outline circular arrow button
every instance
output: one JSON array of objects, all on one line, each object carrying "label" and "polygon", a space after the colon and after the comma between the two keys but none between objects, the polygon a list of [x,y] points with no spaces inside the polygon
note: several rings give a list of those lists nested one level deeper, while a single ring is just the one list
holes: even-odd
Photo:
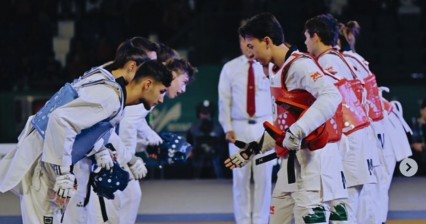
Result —
[{"label": "circular arrow button", "polygon": [[411,176],[415,175],[418,170],[418,165],[415,160],[414,160],[410,158],[405,158],[407,159],[402,160],[399,166],[400,173],[407,177],[411,177]]}]

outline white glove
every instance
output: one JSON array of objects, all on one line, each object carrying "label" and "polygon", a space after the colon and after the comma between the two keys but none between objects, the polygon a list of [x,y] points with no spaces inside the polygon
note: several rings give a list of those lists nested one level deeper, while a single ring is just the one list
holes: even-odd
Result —
[{"label": "white glove", "polygon": [[[248,161],[251,158],[244,158],[241,154],[242,149],[239,152],[233,155],[225,161],[225,166],[231,169],[236,168],[240,168],[246,165]],[[244,153],[243,155],[245,155]]]},{"label": "white glove", "polygon": [[147,127],[142,130],[141,131],[140,139],[140,143],[144,145],[160,145],[163,141],[163,139],[153,130],[149,127]]},{"label": "white glove", "polygon": [[260,147],[258,143],[254,141],[248,144],[244,142],[237,140],[236,139],[235,145],[240,148],[239,152],[235,154],[234,154],[224,162],[226,167],[231,169],[236,168],[240,168],[246,165],[247,163],[254,155],[259,153],[260,149],[259,150]]},{"label": "white glove", "polygon": [[302,140],[291,131],[291,127],[286,130],[286,132],[285,137],[282,144],[284,148],[288,149],[290,151],[297,151],[301,149],[301,144]]},{"label": "white glove", "polygon": [[139,157],[134,156],[130,162],[129,163],[129,167],[135,179],[138,180],[144,178],[147,174],[148,171],[143,160]]},{"label": "white glove", "polygon": [[110,150],[106,148],[104,148],[104,149],[100,151],[95,154],[95,158],[97,165],[101,167],[107,169],[105,170],[110,170],[113,166],[113,159],[111,155]]},{"label": "white glove", "polygon": [[70,198],[75,192],[74,183],[75,185],[75,176],[71,173],[70,172],[70,168],[69,166],[65,167],[61,166],[56,166],[55,164],[54,168],[57,175],[56,178],[53,190],[60,198]]}]

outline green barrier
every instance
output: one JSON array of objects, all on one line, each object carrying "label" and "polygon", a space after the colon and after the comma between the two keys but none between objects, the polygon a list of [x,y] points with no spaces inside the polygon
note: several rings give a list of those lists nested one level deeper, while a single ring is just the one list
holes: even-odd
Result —
[{"label": "green barrier", "polygon": [[390,91],[389,93],[383,93],[383,96],[390,101],[395,100],[401,102],[403,109],[403,114],[405,119],[407,123],[411,126],[411,121],[414,116],[416,118],[420,116],[420,105],[423,99],[426,99],[426,89],[424,85],[389,85]]},{"label": "green barrier", "polygon": [[17,137],[24,127],[28,117],[33,114],[40,109],[49,98],[50,93],[33,92],[10,92],[6,93],[0,93],[0,103],[2,106],[0,109],[0,142],[4,143],[17,142]]}]

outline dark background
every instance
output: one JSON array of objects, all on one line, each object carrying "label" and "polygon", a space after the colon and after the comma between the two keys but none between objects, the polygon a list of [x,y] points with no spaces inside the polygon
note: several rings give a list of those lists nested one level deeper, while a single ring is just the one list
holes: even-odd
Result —
[{"label": "dark background", "polygon": [[[304,51],[303,36],[303,25],[306,19],[321,13],[331,13],[342,22],[357,20],[362,28],[357,47],[357,51],[371,62],[371,68],[377,74],[379,82],[384,84],[405,83],[413,84],[424,83],[426,38],[425,32],[425,1],[413,1],[420,12],[400,13],[404,0],[248,0],[126,0],[41,0],[37,1],[23,0],[10,0],[1,2],[0,13],[0,65],[1,91],[37,90],[54,91],[66,81],[72,80],[90,67],[112,60],[115,49],[120,42],[132,36],[156,37],[155,39],[184,52],[192,63],[198,66],[206,64],[221,65],[230,59],[239,55],[237,29],[241,20],[263,11],[269,11],[276,15],[283,26],[287,41],[297,45]],[[69,43],[69,50],[63,65],[55,59],[54,38],[61,38],[58,32],[61,21],[73,21],[74,31]],[[346,3],[340,8],[341,2]]]},{"label": "dark background", "polygon": [[[217,82],[221,67],[229,60],[240,55],[237,34],[237,29],[241,20],[260,12],[271,11],[282,24],[287,42],[295,44],[304,52],[303,24],[308,18],[323,13],[331,13],[342,22],[357,20],[362,27],[356,50],[369,61],[372,71],[376,73],[379,85],[391,86],[391,93],[384,96],[391,100],[396,99],[401,101],[406,112],[404,116],[408,120],[418,115],[418,110],[421,99],[426,97],[426,17],[424,13],[426,1],[403,0],[197,0],[7,0],[1,2],[0,13],[0,102],[3,106],[0,110],[0,142],[14,142],[28,115],[35,113],[48,97],[66,82],[73,80],[91,67],[99,65],[114,58],[114,53],[118,44],[128,38],[139,35],[164,43],[176,49],[193,64],[199,68],[195,82],[190,85],[186,95],[178,99],[182,104],[182,117],[188,121],[195,120],[194,111],[195,105],[205,99],[217,101]],[[169,107],[167,102],[163,107]]]},{"label": "dark background", "polygon": [[[166,44],[176,49],[194,65],[199,69],[195,81],[189,85],[187,93],[173,101],[168,100],[153,111],[150,120],[153,127],[158,131],[170,131],[184,133],[196,118],[195,105],[205,99],[217,102],[217,84],[222,65],[231,59],[240,55],[237,30],[241,20],[265,11],[272,12],[282,24],[287,42],[295,44],[304,52],[303,24],[309,17],[324,13],[331,13],[342,22],[357,20],[362,27],[356,50],[370,62],[370,68],[376,73],[379,85],[389,86],[392,92],[384,96],[389,99],[401,101],[404,107],[404,116],[408,122],[419,115],[419,106],[422,98],[426,98],[426,15],[426,1],[392,0],[36,0],[3,0],[0,4],[0,104],[0,142],[6,143],[15,142],[28,116],[35,113],[53,93],[65,83],[79,76],[91,67],[96,66],[113,59],[116,46],[124,40],[134,36],[143,36]],[[162,122],[172,113],[179,113],[178,118],[166,123]]]}]

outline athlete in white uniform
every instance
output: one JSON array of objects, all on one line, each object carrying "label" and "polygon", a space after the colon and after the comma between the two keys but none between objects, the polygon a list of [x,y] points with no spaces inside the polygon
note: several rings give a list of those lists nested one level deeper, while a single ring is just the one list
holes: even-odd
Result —
[{"label": "athlete in white uniform", "polygon": [[[378,161],[377,154],[371,152],[377,152],[376,145],[370,143],[376,141],[370,126],[370,122],[365,112],[365,109],[360,101],[362,97],[357,97],[357,92],[349,90],[348,95],[342,93],[344,101],[343,110],[343,130],[344,134],[339,145],[339,149],[342,154],[344,168],[346,177],[349,196],[348,205],[348,210],[350,223],[359,223],[356,219],[357,215],[360,193],[364,184],[372,183],[376,183],[376,178],[373,172],[373,160]],[[315,57],[319,65],[326,71],[336,77],[335,82],[345,79],[353,81],[363,79],[357,76],[353,69],[353,65],[341,54],[332,47],[337,45],[338,29],[335,19],[329,15],[319,15],[308,20],[305,24],[305,33],[307,50]],[[364,90],[360,89],[358,94],[362,95]],[[352,106],[349,102],[353,102]]]},{"label": "athlete in white uniform", "polygon": [[[71,165],[79,162],[79,158],[74,157],[74,153],[81,152],[83,157],[87,152],[80,149],[74,149],[76,136],[80,136],[81,132],[108,118],[113,117],[109,122],[114,125],[121,119],[122,106],[143,103],[151,107],[162,100],[162,94],[170,84],[172,77],[165,67],[154,61],[142,63],[144,58],[137,54],[135,57],[123,57],[103,69],[92,70],[91,75],[78,80],[71,84],[77,91],[78,97],[68,103],[58,107],[50,113],[46,129],[34,130],[35,124],[30,123],[34,117],[30,117],[24,130],[19,137],[17,148],[1,160],[0,165],[1,192],[20,188],[22,218],[24,223],[59,223],[65,207],[75,191],[87,186],[74,185],[76,177],[72,172]],[[125,87],[120,85],[114,80],[114,76],[121,77],[132,77],[132,81]],[[97,80],[103,80],[95,85],[81,86],[85,83],[91,83]],[[157,71],[148,75],[147,71]],[[53,97],[50,102],[57,102]],[[93,145],[84,148],[91,149]]]},{"label": "athlete in white uniform", "polygon": [[[325,223],[337,221],[342,222],[348,220],[344,203],[340,204],[334,202],[347,197],[344,180],[343,169],[341,160],[336,143],[327,143],[327,138],[320,147],[315,148],[310,145],[315,151],[309,150],[307,146],[301,144],[302,140],[309,136],[314,136],[320,138],[321,134],[316,133],[329,119],[333,117],[341,101],[341,97],[338,91],[315,63],[311,56],[290,49],[284,45],[284,38],[281,26],[274,16],[268,13],[262,13],[251,18],[239,31],[241,36],[245,38],[248,47],[254,55],[255,59],[265,66],[272,62],[276,68],[274,72],[270,73],[271,91],[275,101],[274,108],[277,114],[275,126],[282,131],[286,130],[284,140],[277,144],[282,146],[276,149],[278,156],[285,154],[287,148],[290,153],[297,151],[295,166],[297,173],[296,177],[297,191],[292,193],[295,189],[280,190],[286,197],[275,201],[282,210],[284,217],[279,217],[282,222],[290,223],[291,217],[291,198],[294,198],[294,218],[296,223]],[[293,124],[287,122],[287,117],[292,116],[290,110],[286,111],[280,102],[286,102],[290,105],[296,105],[291,100],[285,98],[287,94],[292,94],[297,98],[299,94],[305,94],[300,103],[310,100],[311,104]],[[232,155],[226,165],[231,168],[244,166],[247,158],[245,154],[247,149],[241,149],[239,153]],[[266,133],[259,142],[262,152],[275,145],[275,141]],[[291,181],[278,176],[283,186]]]},{"label": "athlete in white uniform", "polygon": [[[288,160],[288,154],[277,159],[280,161],[280,168],[277,174],[277,179],[272,193],[272,197],[270,209],[270,224],[287,224],[294,223],[294,218],[293,214],[294,206],[294,200],[292,194],[297,191],[297,187],[296,183],[288,183],[288,176],[287,172]],[[279,77],[283,70],[278,71],[274,70],[274,64],[270,63],[269,70],[270,77]],[[277,110],[273,110],[274,114],[274,122],[276,122],[278,117]]]},{"label": "athlete in white uniform", "polygon": [[366,90],[363,95],[364,100],[363,104],[370,121],[373,133],[377,140],[376,143],[377,147],[371,147],[371,151],[373,153],[373,160],[374,174],[377,181],[374,183],[370,183],[364,184],[361,190],[359,198],[356,217],[358,223],[380,223],[378,220],[377,208],[380,208],[380,201],[378,189],[379,183],[381,180],[383,165],[380,164],[383,146],[377,136],[384,136],[384,130],[382,126],[384,115],[381,99],[375,76],[370,70],[366,60],[351,48],[354,47],[356,35],[359,35],[359,26],[356,21],[351,21],[346,24],[348,25],[339,24],[339,44],[342,55],[351,63],[353,70],[362,81]]},{"label": "athlete in white uniform", "polygon": [[[88,197],[86,190],[81,190],[80,196],[79,200],[73,200],[68,207],[63,220],[64,223],[103,223],[107,218],[110,223],[131,223],[135,222],[139,208],[141,193],[138,180],[142,178],[147,174],[147,170],[143,161],[139,157],[135,157],[135,151],[130,149],[136,148],[135,143],[138,148],[144,148],[149,144],[158,144],[163,140],[150,128],[145,119],[150,110],[145,109],[144,104],[130,106],[125,108],[125,114],[120,122],[122,128],[112,132],[109,141],[120,153],[116,156],[118,161],[131,175],[131,179],[124,191],[116,191],[114,200],[103,200],[104,206],[100,206],[99,198],[91,188],[90,200],[85,199]],[[131,39],[128,47],[126,44],[121,44],[117,51],[118,55],[124,55],[126,50],[134,48],[146,57],[153,60],[157,59],[157,55],[164,60],[177,57],[174,51],[169,50],[167,46],[160,44],[160,47],[156,44],[143,37],[136,37]],[[112,159],[107,155],[104,157],[95,156],[97,164],[103,167],[108,167],[112,166]],[[138,141],[132,139],[118,137],[116,133],[120,130],[124,132],[123,136],[132,136],[133,134],[138,136]],[[174,53],[166,56],[170,52]],[[172,84],[177,82],[173,80]],[[127,76],[125,79],[130,80]]]},{"label": "athlete in white uniform", "polygon": [[402,115],[402,107],[400,103],[396,101],[392,101],[390,102],[383,98],[383,102],[385,111],[385,118],[383,119],[384,137],[384,141],[380,142],[383,144],[383,151],[381,159],[383,166],[381,178],[379,182],[378,190],[379,194],[380,206],[377,212],[380,223],[386,223],[389,206],[389,190],[393,176],[393,173],[395,168],[396,162],[400,161],[412,155],[411,148],[406,133],[411,131],[411,130],[405,121]]},{"label": "athlete in white uniform", "polygon": [[[84,159],[74,165],[74,173],[80,186],[86,186],[78,188],[78,189],[74,197],[71,199],[66,211],[62,220],[63,223],[95,223],[95,214],[100,209],[93,209],[93,206],[99,206],[99,203],[93,204],[94,200],[89,200],[89,193],[92,197],[97,195],[92,191],[87,192],[89,182],[90,167],[92,163],[90,159]],[[115,61],[127,60],[129,58],[143,58],[147,60],[152,59],[156,57],[156,44],[142,37],[135,37],[121,43],[117,49],[116,57]],[[100,141],[95,145],[100,148],[98,153],[95,154],[94,158],[97,164],[98,165],[106,169],[110,169],[113,165],[113,161],[110,150],[102,146],[107,144],[107,142]],[[114,131],[111,131],[111,135],[108,141],[114,145],[117,150],[116,157],[119,163],[122,164],[132,158],[132,155],[127,152],[124,147],[116,147],[119,146],[123,146],[123,144]],[[125,75],[120,78],[118,73],[116,78],[125,85],[133,80],[133,76]],[[110,62],[103,65],[103,67],[108,66],[115,67],[114,62]],[[108,202],[110,200],[104,200]],[[162,102],[163,97],[161,97]]]},{"label": "athlete in white uniform", "polygon": [[[135,153],[144,151],[148,145],[156,145],[161,144],[162,140],[155,131],[151,129],[146,120],[146,116],[151,112],[153,108],[149,110],[145,109],[144,104],[125,107],[124,114],[119,126],[119,136],[124,145],[124,149],[132,156],[127,156],[128,160],[119,160],[120,164],[124,164],[123,166],[131,172],[132,178],[125,190],[116,192],[114,200],[106,200],[105,203],[106,212],[108,219],[111,223],[135,223],[138,213],[140,204],[142,197],[142,193],[139,180],[146,176],[147,170],[143,161],[140,157],[135,156]],[[166,94],[168,98],[173,99],[185,92],[187,84],[192,80],[195,70],[190,63],[183,59],[170,59],[165,64],[166,68],[172,72],[173,80],[167,90]],[[96,197],[90,198],[97,202],[94,202],[97,223],[102,221],[103,217],[99,208],[99,203]]]},{"label": "athlete in white uniform", "polygon": [[[355,52],[356,39],[359,34],[360,26],[356,21],[349,21],[344,25],[342,24],[340,31],[343,46],[348,50],[342,53],[348,60],[352,60],[353,64],[359,72],[366,74],[367,72],[368,77],[364,78],[367,91],[367,95],[366,99],[368,115],[370,118],[373,129],[376,136],[379,147],[378,154],[380,163],[373,163],[374,168],[374,172],[377,178],[377,184],[368,184],[364,186],[361,192],[361,199],[359,207],[358,218],[358,223],[381,223],[386,221],[388,206],[388,192],[396,161],[409,157],[411,153],[405,133],[410,131],[408,125],[397,125],[405,123],[404,119],[400,120],[403,116],[397,116],[394,112],[399,110],[392,110],[399,107],[402,115],[402,106],[393,108],[386,102],[388,106],[388,110],[384,109],[380,91],[378,89],[374,74],[370,71],[368,62],[361,56]],[[404,126],[404,130],[400,129]]]},{"label": "athlete in white uniform", "polygon": [[[262,134],[263,129],[262,125],[264,121],[272,122],[272,112],[269,81],[263,72],[262,67],[259,63],[253,61],[253,55],[249,53],[246,45],[244,39],[240,37],[240,44],[242,55],[226,63],[223,67],[220,76],[218,89],[219,95],[219,120],[226,134],[226,139],[230,142],[229,147],[229,155],[237,153],[239,149],[232,143],[237,139],[248,142],[258,139]],[[253,159],[248,162],[248,165],[239,169],[233,169],[233,197],[235,221],[239,224],[266,224],[269,220],[269,208],[271,199],[272,169],[273,163],[272,161],[256,166]],[[255,113],[251,118],[247,111],[247,97],[248,73],[251,62],[254,74],[255,104]],[[254,184],[254,191],[251,192],[250,182],[251,174],[253,174]],[[253,207],[251,205],[251,196],[252,192],[254,196]]]}]

